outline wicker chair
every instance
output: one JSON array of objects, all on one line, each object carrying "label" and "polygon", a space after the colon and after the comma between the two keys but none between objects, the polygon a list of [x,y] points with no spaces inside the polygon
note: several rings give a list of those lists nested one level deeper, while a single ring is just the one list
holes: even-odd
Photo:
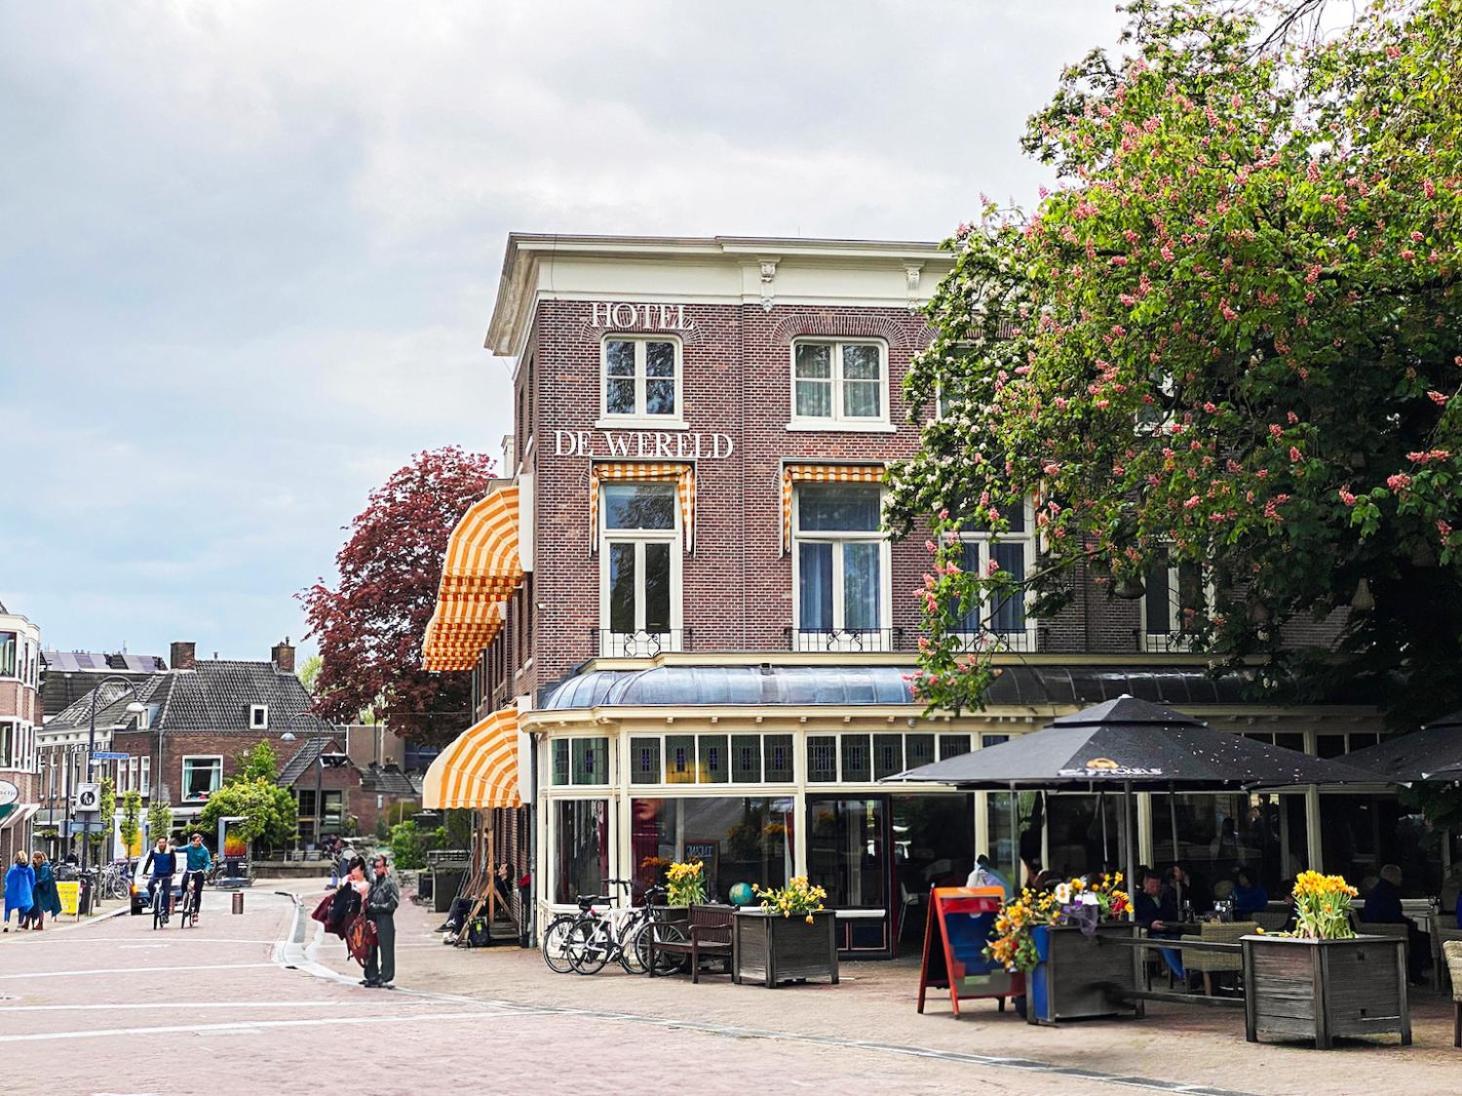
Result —
[{"label": "wicker chair", "polygon": [[[1239,952],[1229,953],[1182,949],[1182,959],[1185,970],[1201,972],[1205,995],[1213,996],[1212,978],[1214,974],[1237,973],[1242,970],[1242,959]],[[1237,943],[1242,936],[1255,934],[1260,927],[1256,921],[1239,922],[1206,922],[1202,924],[1199,939],[1205,943]]]},{"label": "wicker chair", "polygon": [[1446,963],[1452,983],[1452,992],[1454,1011],[1454,1047],[1462,1047],[1462,940],[1445,940],[1442,945]]}]

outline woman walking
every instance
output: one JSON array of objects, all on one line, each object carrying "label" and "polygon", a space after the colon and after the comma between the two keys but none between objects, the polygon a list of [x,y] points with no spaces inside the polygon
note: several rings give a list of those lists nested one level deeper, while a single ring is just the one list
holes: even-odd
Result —
[{"label": "woman walking", "polygon": [[30,914],[31,926],[37,931],[42,931],[45,916],[48,912],[53,918],[60,915],[62,909],[53,870],[44,852],[38,850],[33,853],[31,866],[35,876],[33,895],[33,904]]},{"label": "woman walking", "polygon": [[35,875],[23,851],[15,853],[15,860],[5,875],[4,932],[9,932],[10,916],[13,910],[17,915],[18,928],[22,930],[27,929],[27,918],[34,901]]}]

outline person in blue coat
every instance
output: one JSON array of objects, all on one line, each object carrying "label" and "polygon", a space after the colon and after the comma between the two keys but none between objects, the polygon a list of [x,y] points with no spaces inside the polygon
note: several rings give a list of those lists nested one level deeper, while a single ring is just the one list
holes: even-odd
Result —
[{"label": "person in blue coat", "polygon": [[22,929],[27,927],[26,920],[34,901],[35,876],[24,852],[17,852],[14,862],[8,870],[5,877],[5,898],[3,931],[8,933],[10,926],[10,916],[13,910],[17,915],[18,927]]},{"label": "person in blue coat", "polygon": [[62,908],[53,870],[44,852],[37,850],[32,855],[32,867],[35,877],[33,904],[30,914],[31,927],[37,931],[42,930],[45,917],[49,913],[53,918],[60,915]]}]

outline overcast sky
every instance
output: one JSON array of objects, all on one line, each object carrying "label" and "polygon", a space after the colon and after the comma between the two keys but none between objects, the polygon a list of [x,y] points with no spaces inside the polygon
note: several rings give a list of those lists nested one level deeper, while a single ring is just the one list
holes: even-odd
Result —
[{"label": "overcast sky", "polygon": [[1052,91],[1060,65],[1117,36],[1113,0],[770,3],[341,2],[0,2],[0,439],[0,600],[40,624],[46,646],[164,654],[171,639],[196,640],[200,654],[264,658],[271,643],[305,630],[294,593],[323,574],[370,489],[417,450],[454,443],[495,453],[508,429],[507,366],[482,350],[507,231],[942,238],[975,210],[979,193],[1028,201],[1045,174],[1017,148],[1025,117]]}]

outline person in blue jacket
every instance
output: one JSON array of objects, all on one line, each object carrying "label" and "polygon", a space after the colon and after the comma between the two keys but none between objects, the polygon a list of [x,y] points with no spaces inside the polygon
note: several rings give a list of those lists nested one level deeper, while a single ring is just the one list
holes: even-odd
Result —
[{"label": "person in blue jacket", "polygon": [[28,928],[27,919],[34,902],[35,873],[27,860],[24,851],[16,853],[13,863],[6,873],[5,879],[3,932],[9,932],[11,912],[17,913],[18,929]]},{"label": "person in blue jacket", "polygon": [[33,904],[30,914],[31,927],[37,931],[42,930],[46,914],[50,914],[53,918],[59,916],[62,908],[53,871],[44,852],[37,850],[32,855],[32,868],[35,875],[35,882],[33,892]]}]

